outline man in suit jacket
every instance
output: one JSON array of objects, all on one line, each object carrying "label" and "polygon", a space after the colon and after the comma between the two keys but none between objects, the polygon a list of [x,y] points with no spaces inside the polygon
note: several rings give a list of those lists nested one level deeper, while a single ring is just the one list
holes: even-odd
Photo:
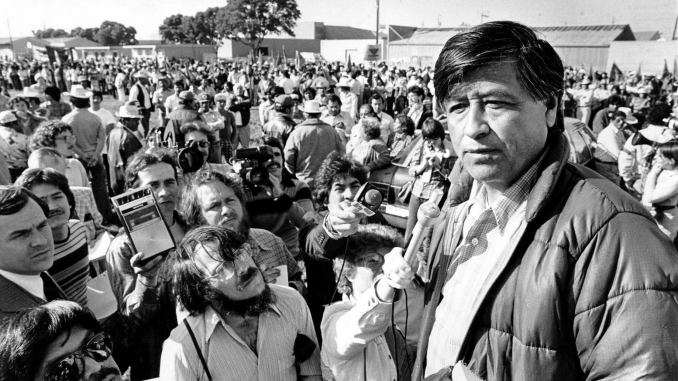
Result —
[{"label": "man in suit jacket", "polygon": [[46,272],[53,264],[54,248],[52,233],[47,217],[49,213],[48,206],[29,191],[20,187],[11,187],[1,186],[0,191],[0,226],[4,227],[0,232],[0,322],[23,309],[36,306],[55,299],[66,299],[64,292],[58,287],[56,283]]}]

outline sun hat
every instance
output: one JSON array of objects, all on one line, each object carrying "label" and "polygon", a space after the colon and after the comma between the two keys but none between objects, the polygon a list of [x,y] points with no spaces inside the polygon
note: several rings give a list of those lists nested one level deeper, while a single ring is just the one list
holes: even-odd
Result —
[{"label": "sun hat", "polygon": [[0,124],[4,124],[12,122],[17,121],[17,119],[13,111],[9,110],[4,111],[0,112]]},{"label": "sun hat", "polygon": [[90,91],[88,91],[81,85],[72,85],[71,90],[70,92],[65,92],[64,95],[71,97],[79,98],[84,99],[88,99],[94,94]]},{"label": "sun hat", "polygon": [[637,124],[638,122],[637,118],[633,116],[632,111],[630,108],[626,107],[619,107],[618,110],[625,113],[626,114],[626,118],[625,120],[627,124]]},{"label": "sun hat", "polygon": [[303,107],[299,107],[300,110],[307,113],[311,114],[316,113],[321,113],[320,107],[320,103],[318,101],[312,100],[310,101],[305,101]]},{"label": "sun hat", "polygon": [[139,119],[143,117],[140,110],[136,105],[127,103],[121,106],[118,113],[115,115],[119,118],[134,118]]}]

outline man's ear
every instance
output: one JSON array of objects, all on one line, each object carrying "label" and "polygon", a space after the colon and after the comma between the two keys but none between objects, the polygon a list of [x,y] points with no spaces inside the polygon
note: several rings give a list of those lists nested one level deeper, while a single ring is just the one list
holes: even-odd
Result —
[{"label": "man's ear", "polygon": [[554,127],[556,123],[557,114],[558,106],[559,106],[558,97],[554,95],[554,96],[550,97],[548,101],[544,103],[547,108],[545,115],[545,119],[547,127],[550,128]]}]

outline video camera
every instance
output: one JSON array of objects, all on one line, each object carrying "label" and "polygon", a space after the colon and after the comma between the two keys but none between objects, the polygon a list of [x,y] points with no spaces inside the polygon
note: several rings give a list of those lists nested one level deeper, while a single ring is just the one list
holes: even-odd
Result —
[{"label": "video camera", "polygon": [[201,152],[198,149],[198,142],[193,142],[191,145],[184,147],[179,146],[176,142],[173,144],[163,139],[164,128],[158,128],[150,134],[149,139],[154,141],[155,146],[168,149],[174,152],[177,158],[177,163],[184,173],[190,173],[195,172],[201,168],[205,162]]},{"label": "video camera", "polygon": [[250,184],[254,186],[262,186],[267,184],[269,180],[269,174],[266,168],[266,163],[273,158],[274,154],[272,147],[263,145],[255,148],[249,148],[237,149],[232,162],[239,164],[240,168],[239,173],[245,184]]}]

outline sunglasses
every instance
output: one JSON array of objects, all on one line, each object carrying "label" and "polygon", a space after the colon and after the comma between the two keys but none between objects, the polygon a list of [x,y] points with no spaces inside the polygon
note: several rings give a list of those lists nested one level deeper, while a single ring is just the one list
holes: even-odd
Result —
[{"label": "sunglasses", "polygon": [[84,361],[84,355],[98,362],[103,362],[111,356],[113,348],[112,339],[106,334],[102,332],[93,337],[82,347],[76,351],[60,359],[51,366],[45,377],[45,381],[77,381],[81,379],[85,368]]},{"label": "sunglasses", "polygon": [[191,145],[196,144],[201,148],[205,148],[209,147],[210,143],[209,141],[200,141],[190,140],[187,142],[187,146],[193,146]]}]

